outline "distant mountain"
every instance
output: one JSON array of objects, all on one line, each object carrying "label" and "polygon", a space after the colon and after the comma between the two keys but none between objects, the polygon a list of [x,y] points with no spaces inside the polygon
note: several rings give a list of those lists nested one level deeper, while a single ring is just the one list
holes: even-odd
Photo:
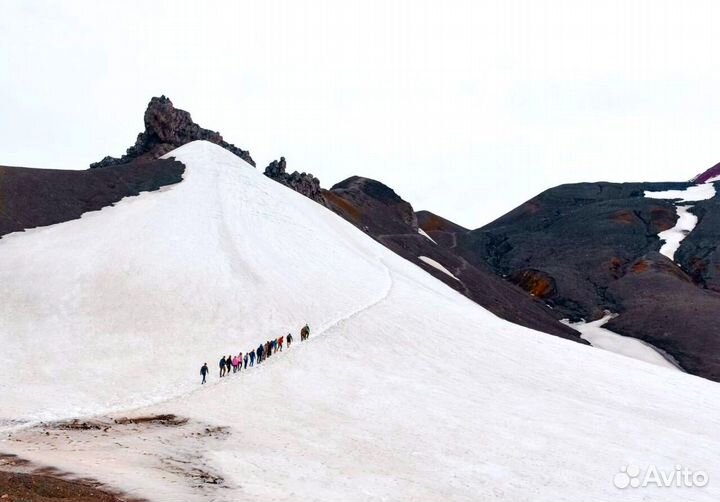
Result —
[{"label": "distant mountain", "polygon": [[705,183],[711,180],[716,181],[720,180],[720,162],[710,168],[694,177],[691,181],[693,183]]},{"label": "distant mountain", "polygon": [[[453,252],[474,265],[491,267],[497,275],[521,287],[553,308],[555,312],[572,320],[597,320],[607,311],[619,314],[605,326],[613,332],[643,340],[673,358],[685,371],[720,381],[720,326],[716,321],[720,306],[720,203],[712,184],[671,183],[584,183],[560,186],[546,191],[484,227],[468,232],[452,231]],[[691,225],[682,227],[687,219]]]}]

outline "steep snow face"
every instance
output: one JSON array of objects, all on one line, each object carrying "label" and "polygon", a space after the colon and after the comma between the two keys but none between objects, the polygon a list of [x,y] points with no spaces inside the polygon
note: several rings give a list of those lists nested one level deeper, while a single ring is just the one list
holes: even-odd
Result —
[{"label": "steep snow face", "polygon": [[16,380],[0,382],[0,418],[49,419],[97,413],[150,403],[193,390],[200,365],[205,361],[215,371],[220,355],[247,351],[270,338],[296,331],[307,322],[318,332],[330,323],[380,299],[389,280],[378,250],[363,234],[322,208],[267,178],[229,152],[205,142],[195,142],[175,150],[172,154],[187,165],[185,180],[158,193],[146,193],[66,223],[5,236],[0,242],[0,337],[4,367]]},{"label": "steep snow face", "polygon": [[[106,412],[157,401],[135,414],[174,413],[190,419],[190,428],[135,428],[121,438],[115,426],[66,441],[62,435],[41,440],[0,442],[0,449],[99,480],[150,500],[456,500],[674,500],[716,500],[720,493],[716,482],[702,488],[614,488],[613,479],[627,463],[672,472],[677,464],[707,472],[711,480],[720,477],[720,387],[713,382],[552,337],[502,321],[314,202],[268,179],[222,148],[206,143],[190,143],[172,153],[187,166],[184,181],[159,193],[144,194],[75,221],[11,236],[0,241],[0,340],[5,378],[0,385],[0,416],[9,421]],[[249,371],[218,382],[216,360],[302,326],[309,322],[312,336]],[[225,484],[216,492],[182,472],[195,468],[221,474]],[[227,428],[225,436],[212,440],[196,432],[202,423]],[[200,387],[198,369],[207,360],[212,370],[210,384]]]}]

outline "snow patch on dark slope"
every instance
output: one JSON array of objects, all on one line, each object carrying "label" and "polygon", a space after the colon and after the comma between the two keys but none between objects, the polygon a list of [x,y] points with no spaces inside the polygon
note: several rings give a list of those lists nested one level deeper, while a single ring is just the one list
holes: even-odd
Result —
[{"label": "snow patch on dark slope", "polygon": [[[177,415],[190,424],[211,424],[224,432],[220,440],[201,441],[186,427],[132,427],[131,437],[116,428],[75,436],[78,441],[48,440],[48,447],[39,448],[30,438],[41,435],[42,427],[14,434],[0,448],[33,461],[92,478],[136,496],[157,500],[217,500],[217,492],[172,470],[163,459],[191,459],[195,467],[223,479],[223,499],[261,501],[287,498],[325,500],[530,500],[632,500],[637,493],[613,488],[612,478],[627,462],[671,469],[677,464],[707,471],[711,479],[720,475],[720,440],[717,435],[720,387],[709,381],[534,332],[499,319],[319,205],[263,176],[226,150],[198,141],[171,153],[187,167],[184,181],[160,192],[142,194],[73,221],[0,239],[0,336],[7,379],[0,382],[0,408],[4,420],[32,420],[94,414],[158,403],[135,411],[133,416]],[[323,332],[249,371],[200,388],[198,368],[204,360],[215,366],[218,355],[250,349],[268,338],[298,330],[306,322]],[[681,495],[675,488],[650,489],[643,494],[654,500],[677,500]],[[692,493],[694,500],[716,500],[720,493],[713,483]]]},{"label": "snow patch on dark slope", "polygon": [[618,314],[607,313],[603,318],[590,322],[583,321],[572,323],[566,320],[564,321],[582,333],[582,337],[596,347],[670,369],[681,369],[677,363],[671,357],[649,344],[635,338],[622,336],[604,327],[607,322],[616,317]]},{"label": "snow patch on dark slope", "polygon": [[679,205],[679,203],[685,203],[712,199],[716,193],[713,183],[706,183],[692,186],[682,190],[654,191],[645,191],[645,197],[659,199],[668,199],[676,201],[676,205],[677,221],[675,226],[659,233],[658,237],[664,242],[659,252],[669,258],[670,260],[675,261],[675,255],[680,246],[682,241],[694,230],[698,222],[698,217],[691,212],[693,205]]}]

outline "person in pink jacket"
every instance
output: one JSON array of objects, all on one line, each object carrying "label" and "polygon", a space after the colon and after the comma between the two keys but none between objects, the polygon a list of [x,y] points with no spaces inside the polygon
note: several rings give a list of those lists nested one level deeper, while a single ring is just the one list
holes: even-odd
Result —
[{"label": "person in pink jacket", "polygon": [[238,359],[236,355],[234,358],[233,356],[231,363],[232,363],[233,373],[236,373],[238,368]]}]

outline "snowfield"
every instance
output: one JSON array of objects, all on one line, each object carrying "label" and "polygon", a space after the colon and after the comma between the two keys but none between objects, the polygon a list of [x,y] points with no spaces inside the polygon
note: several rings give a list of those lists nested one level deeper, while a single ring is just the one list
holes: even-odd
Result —
[{"label": "snowfield", "polygon": [[[98,480],[135,496],[157,501],[232,500],[255,501],[376,501],[399,500],[438,501],[718,500],[720,490],[720,385],[706,380],[529,330],[499,319],[314,202],[269,179],[227,151],[207,142],[194,142],[169,153],[187,166],[183,182],[158,192],[141,194],[77,220],[0,238],[0,355],[6,378],[0,383],[0,423],[26,424],[1,436],[0,451]],[[613,478],[628,464],[672,471],[676,465],[707,472],[711,483],[701,488],[615,488]],[[217,364],[220,356],[244,351],[290,331],[296,334],[293,346],[250,371],[218,381]],[[120,425],[112,418],[171,413],[189,421],[181,424]],[[102,428],[71,431],[37,421],[92,415]],[[199,367],[206,360],[211,368],[210,384],[200,387]],[[298,330],[307,321],[312,329],[309,341],[300,343]]]}]

